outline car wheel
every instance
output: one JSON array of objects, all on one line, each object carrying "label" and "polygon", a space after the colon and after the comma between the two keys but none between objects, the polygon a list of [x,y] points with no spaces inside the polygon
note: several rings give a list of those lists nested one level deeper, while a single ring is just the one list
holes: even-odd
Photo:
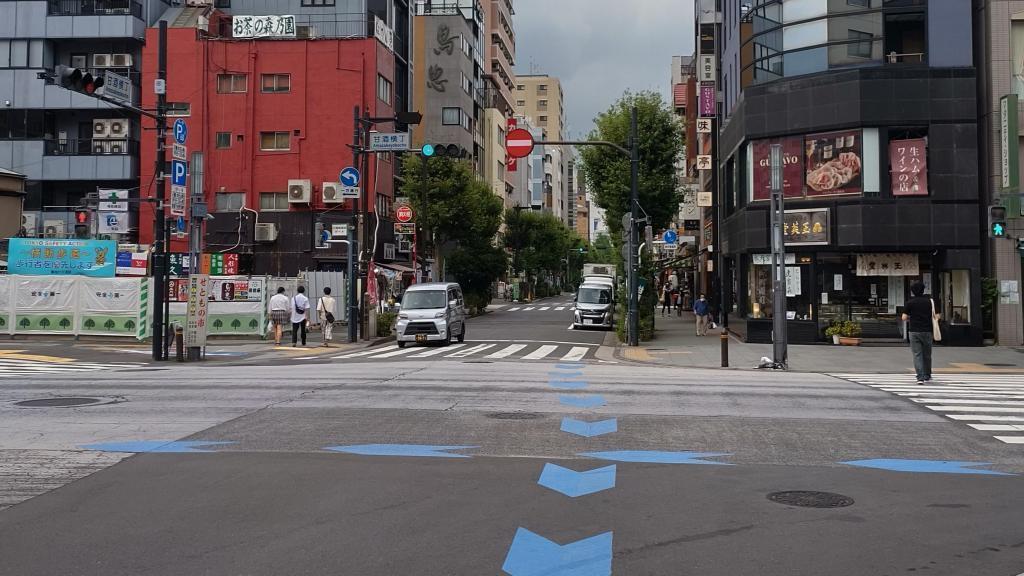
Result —
[{"label": "car wheel", "polygon": [[400,341],[398,341],[397,344],[400,349],[404,349],[406,346],[406,342]]},{"label": "car wheel", "polygon": [[458,344],[459,343],[464,343],[466,335],[466,328],[464,323],[463,323],[460,334],[459,335],[457,339]]},{"label": "car wheel", "polygon": [[450,346],[452,342],[451,330],[449,330],[446,335],[445,339],[443,341],[443,346]]}]

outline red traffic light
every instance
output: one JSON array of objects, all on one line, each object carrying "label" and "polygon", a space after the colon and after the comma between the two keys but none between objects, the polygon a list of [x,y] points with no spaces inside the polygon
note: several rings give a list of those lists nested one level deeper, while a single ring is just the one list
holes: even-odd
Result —
[{"label": "red traffic light", "polygon": [[77,211],[75,215],[77,225],[78,224],[87,224],[89,220],[89,215],[88,211]]}]

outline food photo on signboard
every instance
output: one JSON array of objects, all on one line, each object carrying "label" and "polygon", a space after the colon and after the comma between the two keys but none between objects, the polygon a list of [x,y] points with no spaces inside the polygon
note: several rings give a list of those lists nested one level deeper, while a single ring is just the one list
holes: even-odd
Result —
[{"label": "food photo on signboard", "polygon": [[808,135],[805,140],[805,160],[807,191],[807,196],[843,195],[848,194],[860,194],[863,189],[863,139],[861,130]]}]

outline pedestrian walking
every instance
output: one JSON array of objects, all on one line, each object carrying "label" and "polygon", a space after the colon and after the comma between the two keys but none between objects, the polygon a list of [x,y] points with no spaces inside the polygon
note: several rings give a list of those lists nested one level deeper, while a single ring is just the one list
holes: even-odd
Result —
[{"label": "pedestrian walking", "polygon": [[672,307],[673,292],[669,283],[667,281],[662,287],[662,307],[661,314],[663,318],[666,314],[666,308],[671,315]]},{"label": "pedestrian walking", "polygon": [[941,333],[939,325],[940,316],[936,311],[934,301],[931,296],[924,296],[925,287],[923,283],[917,282],[911,286],[912,297],[906,304],[902,319],[908,323],[907,329],[918,385],[924,385],[932,379],[932,351],[934,342],[941,340]]},{"label": "pedestrian walking", "polygon": [[305,287],[299,286],[297,290],[297,294],[292,298],[291,305],[292,339],[294,348],[298,345],[300,334],[301,336],[301,345],[305,348],[307,341],[307,327],[309,320],[309,300],[305,293]]},{"label": "pedestrian walking", "polygon": [[323,296],[318,300],[317,309],[318,320],[322,328],[323,336],[323,346],[328,348],[333,336],[333,329],[335,321],[336,302],[335,298],[331,296],[332,292],[330,287],[323,288]]},{"label": "pedestrian walking", "polygon": [[706,336],[710,319],[710,306],[704,294],[700,294],[698,299],[694,305],[694,312],[696,319],[696,332],[697,336]]},{"label": "pedestrian walking", "polygon": [[283,327],[291,322],[291,300],[286,296],[284,287],[279,287],[277,293],[271,297],[269,304],[269,312],[271,328],[274,333],[275,345],[280,346],[281,344]]}]

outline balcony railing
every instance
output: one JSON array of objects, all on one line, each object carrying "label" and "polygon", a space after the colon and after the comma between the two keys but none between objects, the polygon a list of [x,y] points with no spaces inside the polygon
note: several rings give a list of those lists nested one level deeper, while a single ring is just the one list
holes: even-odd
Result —
[{"label": "balcony railing", "polygon": [[924,63],[925,53],[897,53],[894,51],[886,55],[888,63],[892,64],[903,63]]},{"label": "balcony railing", "polygon": [[131,139],[71,139],[61,140],[46,140],[44,155],[49,156],[113,156],[136,155],[139,150],[139,142]]},{"label": "balcony railing", "polygon": [[115,15],[132,16],[141,19],[143,11],[142,4],[134,0],[48,0],[48,16]]}]

